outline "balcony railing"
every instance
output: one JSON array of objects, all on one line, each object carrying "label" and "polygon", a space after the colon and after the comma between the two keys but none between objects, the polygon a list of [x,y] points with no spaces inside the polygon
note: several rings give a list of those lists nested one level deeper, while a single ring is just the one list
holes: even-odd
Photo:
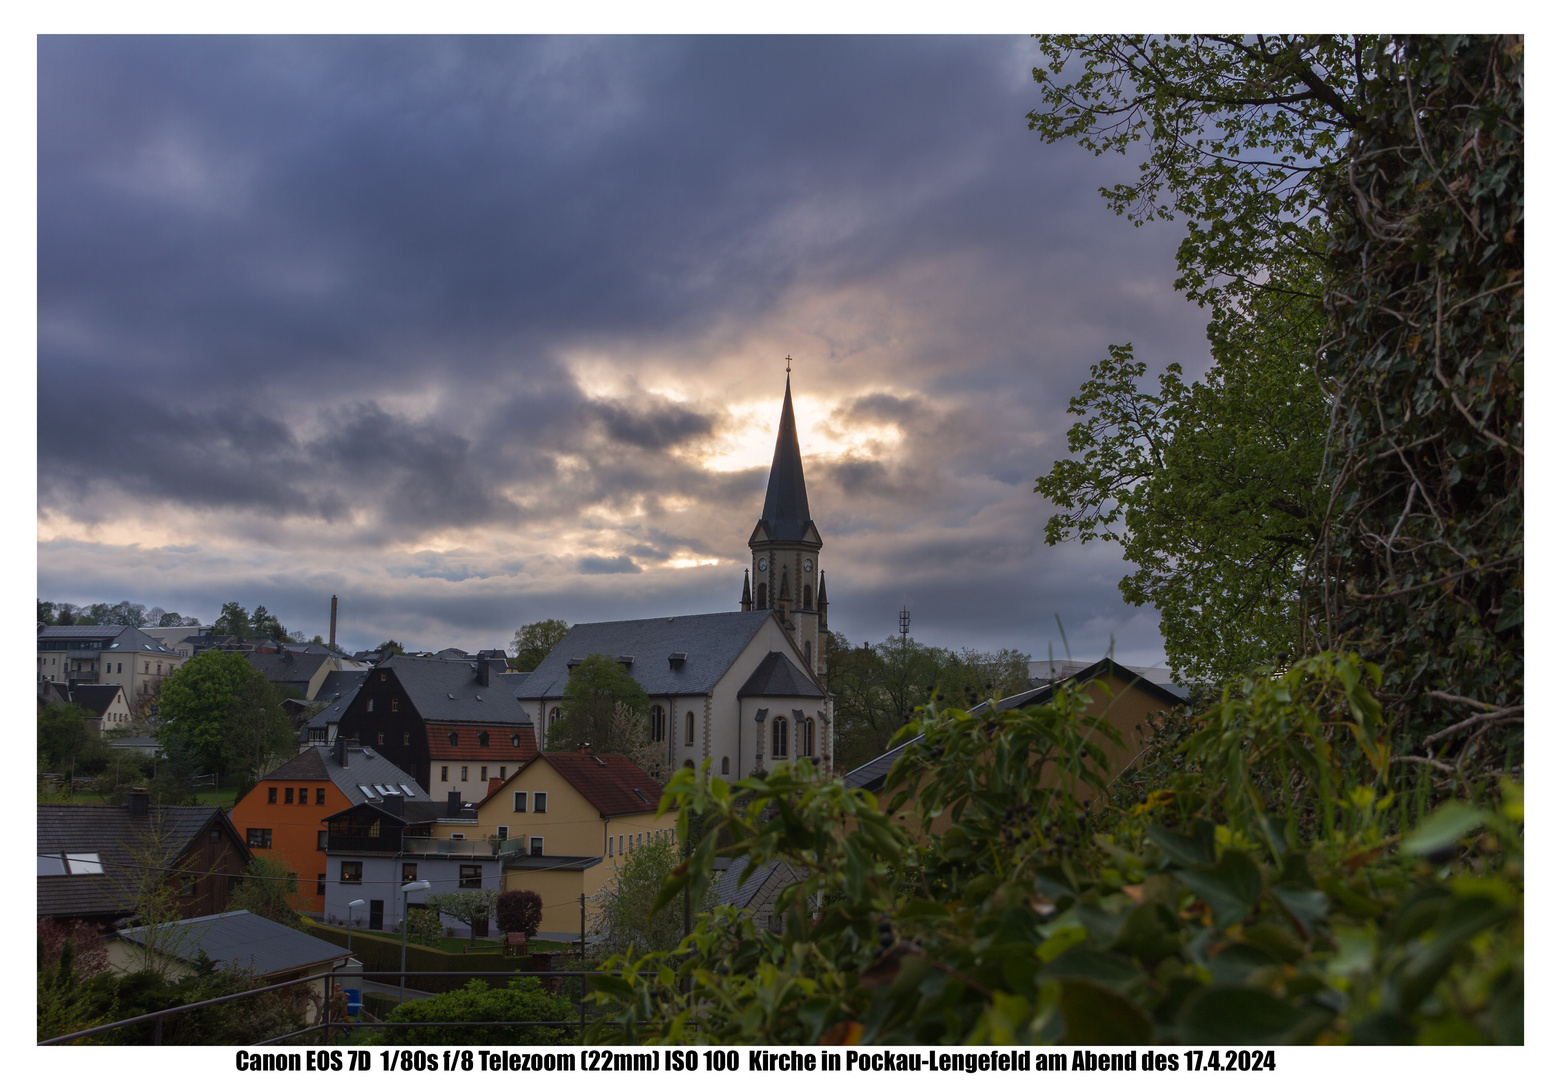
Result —
[{"label": "balcony railing", "polygon": [[331,853],[380,853],[413,855],[500,856],[525,852],[526,837],[517,837],[505,840],[489,839],[455,839],[419,836],[386,836],[374,837],[345,834],[328,834],[327,839],[327,851]]}]

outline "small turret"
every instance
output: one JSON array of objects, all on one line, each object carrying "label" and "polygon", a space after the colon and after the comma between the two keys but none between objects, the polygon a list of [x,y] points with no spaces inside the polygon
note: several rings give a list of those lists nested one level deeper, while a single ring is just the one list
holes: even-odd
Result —
[{"label": "small turret", "polygon": [[753,610],[753,603],[750,582],[749,571],[745,569],[743,586],[740,603],[740,610],[744,612],[749,612]]}]

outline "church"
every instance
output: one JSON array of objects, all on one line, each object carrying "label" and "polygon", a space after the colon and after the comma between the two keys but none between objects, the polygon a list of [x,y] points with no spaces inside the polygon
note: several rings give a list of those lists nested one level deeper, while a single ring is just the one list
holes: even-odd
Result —
[{"label": "church", "polygon": [[827,596],[819,559],[823,542],[809,509],[788,374],[776,444],[761,515],[749,539],[750,567],[744,574],[739,611],[577,624],[514,691],[535,724],[538,744],[545,747],[548,726],[557,720],[571,670],[591,654],[615,657],[650,698],[649,731],[670,770],[710,762],[710,772],[734,779],[805,757],[830,774],[833,769],[833,708],[826,687]]}]

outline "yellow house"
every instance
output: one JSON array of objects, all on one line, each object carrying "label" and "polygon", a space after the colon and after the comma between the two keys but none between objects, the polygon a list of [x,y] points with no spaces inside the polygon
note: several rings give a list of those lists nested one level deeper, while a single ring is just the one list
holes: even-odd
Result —
[{"label": "yellow house", "polygon": [[[579,933],[584,896],[587,920],[593,914],[591,898],[611,879],[625,855],[652,839],[674,834],[675,814],[657,815],[662,787],[623,755],[585,752],[538,754],[494,787],[477,807],[477,835],[502,840],[523,840],[523,855],[505,862],[503,890],[528,889],[539,894],[543,902],[542,932]],[[433,835],[447,838],[458,827],[471,839],[473,826],[444,823],[435,824]]]}]

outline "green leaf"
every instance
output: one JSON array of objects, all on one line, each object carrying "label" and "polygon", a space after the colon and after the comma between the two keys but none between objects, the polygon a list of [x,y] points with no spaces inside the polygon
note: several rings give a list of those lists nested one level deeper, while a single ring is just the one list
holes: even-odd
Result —
[{"label": "green leaf", "polygon": [[1186,1045],[1290,1045],[1310,1043],[1332,1020],[1331,1014],[1313,1007],[1300,1007],[1261,991],[1235,986],[1216,986],[1203,989],[1190,997],[1179,1018],[1177,1032],[1179,1040]]},{"label": "green leaf", "polygon": [[1246,855],[1233,849],[1228,849],[1213,868],[1181,871],[1174,875],[1210,907],[1219,926],[1227,926],[1240,921],[1252,910],[1262,890],[1262,876],[1256,864]]},{"label": "green leaf", "polygon": [[1215,862],[1213,823],[1200,818],[1194,821],[1192,835],[1185,835],[1152,823],[1146,826],[1146,836],[1175,863],[1187,867],[1206,865]]},{"label": "green leaf", "polygon": [[1123,987],[1140,977],[1143,973],[1137,964],[1115,952],[1087,945],[1080,945],[1066,951],[1045,968],[1042,977],[1063,980],[1088,979],[1108,986]]},{"label": "green leaf", "polygon": [[1402,846],[1404,852],[1411,855],[1422,856],[1447,849],[1463,836],[1482,824],[1483,818],[1479,812],[1466,804],[1454,802],[1443,805],[1417,827],[1405,840]]},{"label": "green leaf", "polygon": [[1330,905],[1326,894],[1320,890],[1290,883],[1276,883],[1269,886],[1268,892],[1292,916],[1300,923],[1308,935],[1315,935],[1318,927],[1327,917]]},{"label": "green leaf", "polygon": [[1154,1033],[1151,1019],[1138,1005],[1120,993],[1088,981],[1065,981],[1063,987],[1060,1005],[1065,1027],[1061,1043],[1075,1045],[1133,1045],[1149,1041]]}]

